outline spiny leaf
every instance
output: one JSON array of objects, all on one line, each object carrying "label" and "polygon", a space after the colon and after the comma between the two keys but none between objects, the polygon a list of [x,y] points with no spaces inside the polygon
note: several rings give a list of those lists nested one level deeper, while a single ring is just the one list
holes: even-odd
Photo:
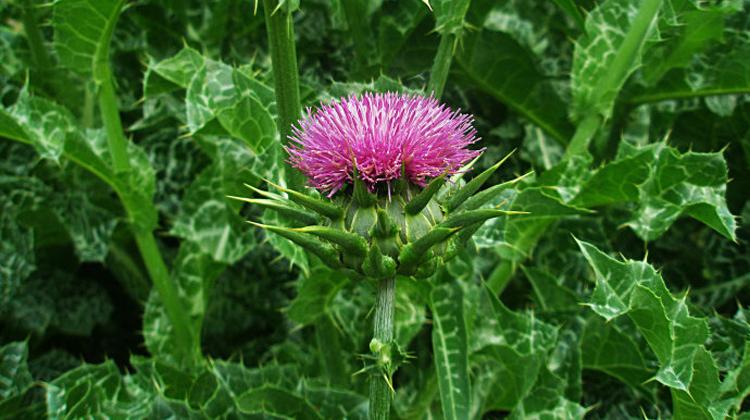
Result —
[{"label": "spiny leaf", "polygon": [[530,214],[527,212],[514,211],[497,209],[477,209],[451,215],[444,221],[440,223],[440,226],[451,228],[461,228],[478,223],[481,223],[492,218],[508,215],[515,215]]},{"label": "spiny leaf", "polygon": [[417,268],[419,263],[432,247],[446,240],[453,234],[459,230],[458,228],[434,227],[430,232],[413,242],[406,245],[401,251],[399,255],[399,272],[404,273],[411,273]]},{"label": "spiny leaf", "polygon": [[286,310],[286,312],[290,319],[302,325],[307,325],[315,323],[320,317],[329,316],[331,312],[331,306],[335,297],[348,281],[348,278],[324,267],[320,267],[313,270],[309,276],[301,276],[297,289],[297,295]]},{"label": "spiny leaf", "polygon": [[419,213],[426,207],[433,197],[440,189],[445,184],[446,174],[442,174],[431,181],[427,186],[408,202],[404,209],[406,213],[414,215]]},{"label": "spiny leaf", "polygon": [[364,256],[367,251],[367,243],[364,238],[356,234],[337,229],[324,226],[313,225],[300,228],[293,229],[294,231],[313,234],[340,246],[344,252],[351,253],[358,256]]},{"label": "spiny leaf", "polygon": [[494,185],[483,190],[475,194],[458,206],[457,210],[474,210],[480,207],[496,198],[505,190],[513,186],[534,173],[533,170],[510,181]]},{"label": "spiny leaf", "polygon": [[266,182],[279,190],[288,194],[290,200],[298,204],[332,220],[338,220],[343,214],[343,210],[337,206],[333,204],[320,199],[315,198],[303,193],[286,188],[267,180]]},{"label": "spiny leaf", "polygon": [[26,342],[12,342],[0,347],[0,398],[5,399],[19,395],[27,389],[32,383],[32,377],[27,366],[28,350]]},{"label": "spiny leaf", "polygon": [[[572,135],[574,130],[566,115],[566,105],[556,92],[550,81],[550,77],[540,69],[536,59],[529,51],[520,45],[510,35],[484,29],[474,34],[467,35],[464,42],[464,47],[458,50],[456,58],[461,70],[481,91],[486,92],[549,134],[561,144],[566,144]],[[511,73],[506,69],[515,69]]]},{"label": "spiny leaf", "polygon": [[578,240],[579,247],[596,274],[596,284],[589,306],[597,313],[608,320],[624,315],[629,316],[658,358],[660,367],[655,379],[663,384],[678,391],[689,392],[695,371],[694,360],[709,336],[709,331],[706,319],[692,317],[689,313],[685,298],[677,299],[668,291],[661,276],[649,265],[644,262],[634,261],[620,262],[608,256],[590,244]]},{"label": "spiny leaf", "polygon": [[319,257],[324,263],[333,268],[341,266],[338,253],[329,245],[322,242],[310,234],[301,233],[289,228],[267,225],[254,222],[248,222],[253,225],[273,232],[291,241],[304,248],[308,251]]},{"label": "spiny leaf", "polygon": [[475,177],[458,190],[451,195],[445,205],[447,211],[450,212],[456,209],[460,205],[477,192],[481,187],[490,177],[514,152],[511,152],[498,162]]},{"label": "spiny leaf", "polygon": [[175,219],[170,233],[192,242],[199,246],[205,254],[212,256],[214,260],[231,264],[239,260],[257,244],[250,228],[243,223],[243,219],[225,198],[228,192],[225,188],[225,167],[220,163],[214,163],[199,174],[188,189],[182,201],[181,210]]},{"label": "spiny leaf", "polygon": [[227,196],[229,198],[249,203],[273,210],[301,224],[313,224],[317,222],[317,220],[315,216],[300,209],[291,206],[281,201],[269,199],[256,199],[243,197]]}]

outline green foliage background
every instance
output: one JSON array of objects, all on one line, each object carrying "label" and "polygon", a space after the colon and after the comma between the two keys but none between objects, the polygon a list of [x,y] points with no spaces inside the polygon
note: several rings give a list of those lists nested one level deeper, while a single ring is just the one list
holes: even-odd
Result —
[{"label": "green foliage background", "polygon": [[[473,114],[486,151],[475,169],[484,169],[517,149],[487,186],[534,171],[489,205],[529,213],[491,220],[478,230],[473,245],[430,280],[397,279],[397,344],[409,356],[395,376],[393,418],[745,418],[750,384],[750,246],[750,3],[746,0],[571,0],[401,0],[285,0],[276,13],[292,13],[303,106],[366,91],[431,92],[439,75],[447,77],[442,101]],[[225,198],[251,194],[243,184],[261,186],[263,178],[279,181],[284,169],[263,7],[246,0],[55,0],[16,0],[0,3],[0,418],[367,418],[368,342],[375,287],[324,269],[317,259],[282,238],[252,228],[245,219],[273,222],[283,216]],[[153,233],[191,336],[181,337],[170,322],[170,310],[141,257],[138,233]],[[125,162],[110,151],[112,136],[126,136]],[[123,129],[111,126],[107,103],[121,116]],[[116,96],[99,106],[103,90],[110,85]],[[441,68],[440,53],[454,58]]]}]

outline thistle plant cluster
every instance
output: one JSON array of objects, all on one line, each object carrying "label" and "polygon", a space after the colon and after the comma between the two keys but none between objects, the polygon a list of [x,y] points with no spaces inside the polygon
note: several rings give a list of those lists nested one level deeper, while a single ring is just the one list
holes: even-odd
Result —
[{"label": "thistle plant cluster", "polygon": [[277,192],[270,192],[251,187],[261,198],[240,198],[245,201],[273,210],[285,216],[291,223],[286,226],[254,224],[282,236],[306,249],[331,268],[374,279],[393,277],[397,274],[422,278],[432,275],[440,263],[452,258],[484,221],[510,213],[504,210],[482,207],[511,183],[506,183],[478,192],[484,183],[500,166],[499,162],[467,182],[462,180],[482,151],[468,148],[478,140],[469,115],[451,110],[430,97],[386,93],[347,97],[308,113],[295,129],[288,148],[289,162],[306,176],[310,185],[323,194],[313,195],[268,182]]}]

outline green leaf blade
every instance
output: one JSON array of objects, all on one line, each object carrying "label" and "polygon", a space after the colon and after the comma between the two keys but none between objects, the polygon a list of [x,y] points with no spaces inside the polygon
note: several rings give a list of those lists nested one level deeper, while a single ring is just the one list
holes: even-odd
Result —
[{"label": "green leaf blade", "polygon": [[459,284],[452,282],[435,288],[431,294],[431,306],[433,313],[434,328],[432,335],[434,354],[443,414],[446,419],[457,420],[469,418],[470,403],[470,387],[468,371],[468,356],[466,330],[463,312],[463,293]]}]

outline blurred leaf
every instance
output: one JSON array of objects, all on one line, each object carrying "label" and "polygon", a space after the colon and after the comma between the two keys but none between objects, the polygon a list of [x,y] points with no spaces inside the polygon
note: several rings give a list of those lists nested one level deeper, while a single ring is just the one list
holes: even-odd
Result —
[{"label": "blurred leaf", "polygon": [[488,207],[500,206],[500,208],[508,210],[528,212],[530,214],[518,214],[505,216],[493,219],[485,223],[474,236],[477,246],[481,248],[494,248],[501,257],[516,261],[520,261],[528,257],[538,239],[542,235],[549,224],[563,217],[581,214],[585,211],[566,204],[542,187],[530,187],[519,191],[507,190],[486,205]]},{"label": "blurred leaf", "polygon": [[144,97],[150,97],[153,90],[159,90],[151,88],[151,80],[149,75],[156,75],[172,83],[180,88],[187,89],[192,79],[204,65],[205,59],[199,52],[189,47],[185,47],[174,56],[158,62],[153,62],[149,65],[147,75],[144,81]]},{"label": "blurred leaf", "polygon": [[102,364],[96,365],[86,364],[67,372],[48,384],[46,388],[47,416],[51,418],[102,417],[115,417],[138,418],[144,417],[151,413],[153,397],[134,392],[138,390],[128,389],[113,361],[108,361]]},{"label": "blurred leaf", "polygon": [[0,398],[5,399],[19,395],[32,385],[32,378],[27,365],[28,351],[27,342],[12,342],[0,347]]},{"label": "blurred leaf", "polygon": [[22,215],[33,211],[39,208],[43,202],[44,196],[49,193],[47,187],[36,178],[28,176],[22,177],[0,175],[0,211],[0,231],[3,239],[0,245],[0,308],[10,304],[22,283],[36,268],[36,258],[34,250],[35,243],[33,230],[19,223],[19,219]]},{"label": "blurred leaf", "polygon": [[[468,78],[481,89],[510,107],[536,125],[540,127],[561,143],[565,144],[571,136],[573,130],[564,111],[565,105],[550,86],[545,76],[538,68],[530,54],[506,34],[484,30],[476,34],[466,37],[463,49],[458,52],[457,61]],[[513,69],[509,74],[508,69]]]},{"label": "blurred leaf", "polygon": [[514,312],[505,307],[489,289],[485,287],[483,302],[488,304],[488,315],[477,319],[478,324],[472,335],[472,361],[477,354],[486,355],[486,363],[493,364],[494,373],[486,391],[485,410],[491,409],[510,410],[523,400],[529,393],[534,385],[547,357],[557,341],[558,333],[554,327],[539,320],[531,313],[524,314]]},{"label": "blurred leaf", "polygon": [[[194,325],[195,332],[201,330],[208,305],[208,301],[214,281],[224,269],[225,265],[214,260],[211,255],[204,253],[198,244],[194,242],[185,241],[181,245],[172,270],[171,277],[177,285],[182,300]],[[172,326],[168,319],[160,297],[156,290],[152,289],[144,311],[144,323],[143,335],[146,346],[154,356],[158,355],[175,364],[177,359],[172,359],[169,355],[174,356],[178,349]]]},{"label": "blurred leaf", "polygon": [[532,286],[542,311],[557,311],[574,310],[578,309],[578,299],[574,292],[558,282],[556,278],[548,272],[533,268],[521,267],[524,273]]},{"label": "blurred leaf", "polygon": [[[414,31],[420,22],[427,16],[429,9],[418,2],[399,2],[396,7],[381,16],[378,23],[378,50],[380,54],[380,61],[382,66],[387,69],[406,42],[408,38]],[[387,7],[387,1],[383,7]]]},{"label": "blurred leaf", "polygon": [[105,185],[98,180],[80,171],[70,171],[69,176],[64,177],[62,181],[65,185],[62,190],[50,195],[47,201],[69,234],[75,248],[76,254],[81,262],[104,262],[109,250],[111,236],[120,218],[117,210],[119,206],[111,197],[111,193]]},{"label": "blurred leaf", "polygon": [[583,366],[587,369],[599,370],[618,379],[632,388],[640,388],[653,376],[653,372],[649,368],[646,360],[634,339],[619,329],[615,323],[611,322],[606,323],[597,317],[592,317],[586,322],[581,341],[583,360]]},{"label": "blurred leaf", "polygon": [[634,104],[663,101],[673,99],[710,96],[715,95],[741,94],[750,92],[750,46],[739,36],[733,41],[719,46],[705,54],[694,58],[686,69],[675,69],[665,74],[661,82],[651,88],[635,88],[627,100]]},{"label": "blurred leaf", "polygon": [[574,1],[570,0],[553,0],[555,4],[563,10],[570,16],[574,19],[576,23],[581,30],[585,30],[585,22],[578,5]]},{"label": "blurred leaf", "polygon": [[290,319],[300,324],[305,325],[313,324],[320,316],[328,316],[330,313],[330,306],[333,299],[340,290],[350,280],[341,274],[323,267],[317,267],[312,270],[309,276],[305,276],[300,279],[297,295],[286,311]]},{"label": "blurred leaf", "polygon": [[289,416],[293,418],[306,419],[323,419],[319,412],[310,402],[300,396],[286,390],[270,385],[265,385],[248,391],[239,396],[237,402],[240,412],[248,414],[279,416]]},{"label": "blurred leaf", "polygon": [[471,402],[468,361],[467,337],[463,306],[463,293],[460,285],[452,281],[436,287],[431,292],[430,305],[433,316],[433,325],[432,336],[435,368],[436,368],[443,414],[446,419],[468,419]]},{"label": "blurred leaf", "polygon": [[436,23],[435,30],[441,34],[446,35],[444,34],[460,35],[463,31],[465,23],[464,18],[469,7],[470,0],[431,0],[429,3],[435,16]]},{"label": "blurred leaf", "polygon": [[534,388],[528,394],[512,411],[509,417],[511,419],[542,418],[550,418],[583,419],[586,411],[581,405],[564,397],[563,393],[565,382],[545,368],[543,367],[540,373]]},{"label": "blurred leaf", "polygon": [[252,229],[243,220],[226,197],[230,192],[225,189],[223,169],[220,165],[214,164],[200,173],[186,193],[182,201],[180,212],[175,219],[170,233],[196,244],[204,254],[210,255],[215,261],[231,264],[237,261],[253,248],[256,244]]},{"label": "blurred leaf", "polygon": [[62,334],[77,336],[90,336],[95,327],[108,323],[113,311],[113,305],[106,291],[93,280],[83,277],[74,277],[74,272],[57,270],[52,272],[37,272],[24,282],[16,297],[10,304],[6,315],[19,329],[42,336],[49,329]]}]

